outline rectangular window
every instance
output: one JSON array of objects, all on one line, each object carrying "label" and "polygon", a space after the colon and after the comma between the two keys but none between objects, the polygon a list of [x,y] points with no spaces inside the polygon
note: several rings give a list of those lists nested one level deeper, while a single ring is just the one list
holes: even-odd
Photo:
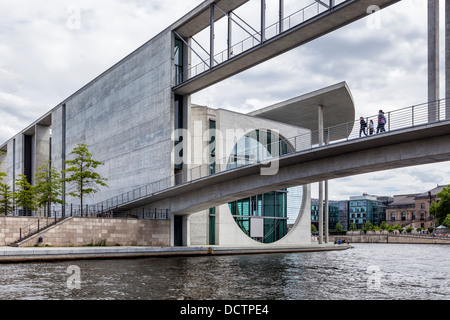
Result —
[{"label": "rectangular window", "polygon": [[181,84],[183,81],[183,45],[182,41],[178,40],[175,40],[174,52],[174,56],[175,76],[175,85]]}]

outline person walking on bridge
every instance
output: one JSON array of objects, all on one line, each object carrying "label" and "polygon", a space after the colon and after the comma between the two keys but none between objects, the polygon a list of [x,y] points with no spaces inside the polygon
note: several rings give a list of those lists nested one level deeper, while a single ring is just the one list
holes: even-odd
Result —
[{"label": "person walking on bridge", "polygon": [[378,119],[377,133],[383,132],[387,132],[385,131],[386,117],[384,116],[384,112],[381,110],[379,110]]},{"label": "person walking on bridge", "polygon": [[362,133],[364,133],[365,136],[367,136],[366,127],[367,129],[367,124],[363,117],[360,117],[360,129],[359,136],[360,138]]}]

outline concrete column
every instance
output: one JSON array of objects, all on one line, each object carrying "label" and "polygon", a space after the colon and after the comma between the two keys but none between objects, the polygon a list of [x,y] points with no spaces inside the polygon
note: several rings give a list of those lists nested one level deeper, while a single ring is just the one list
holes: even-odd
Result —
[{"label": "concrete column", "polygon": [[175,243],[174,240],[174,216],[173,214],[169,214],[170,223],[170,227],[169,231],[170,235],[169,234],[170,242],[170,246],[173,247]]},{"label": "concrete column", "polygon": [[428,0],[428,98],[429,102],[428,121],[431,122],[438,120],[438,106],[435,101],[439,100],[440,93],[439,92],[440,87],[439,84],[439,0]]},{"label": "concrete column", "polygon": [[283,22],[284,18],[284,0],[279,0],[279,33],[282,33],[284,30]]},{"label": "concrete column", "polygon": [[232,14],[234,13],[230,12],[229,11],[228,18],[228,30],[227,41],[228,55],[228,59],[232,58],[231,57],[232,51]]},{"label": "concrete column", "polygon": [[266,2],[265,0],[261,0],[261,43],[265,41],[265,37],[266,19]]},{"label": "concrete column", "polygon": [[[329,241],[329,187],[328,180],[326,180],[325,183],[325,218],[324,216],[325,224],[325,243],[328,243]],[[325,138],[324,137],[325,143],[327,145],[330,143],[329,138],[329,130],[330,129],[326,130],[327,134]]]},{"label": "concrete column", "polygon": [[210,8],[210,68],[211,70],[214,66],[214,58],[215,52],[214,41],[215,29],[214,12],[215,8],[214,5],[211,5]]},{"label": "concrete column", "polygon": [[[323,244],[323,229],[324,221],[323,200],[323,194],[324,182],[320,180],[319,185],[319,201],[318,205],[319,211],[319,244]],[[321,147],[324,143],[324,132],[323,111],[323,106],[319,104],[318,109],[318,138],[319,144]]]},{"label": "concrete column", "polygon": [[323,183],[325,183],[325,210],[324,218],[325,226],[325,233],[324,242],[327,243],[329,242],[329,201],[328,184],[328,180],[327,180]]},{"label": "concrete column", "polygon": [[50,126],[45,126],[36,124],[35,127],[35,142],[34,140],[35,145],[34,150],[35,152],[34,173],[36,173],[37,169],[42,166],[47,164],[50,159]]},{"label": "concrete column", "polygon": [[325,182],[321,181],[319,183],[319,196],[318,205],[319,213],[318,211],[319,217],[319,223],[318,221],[319,226],[318,230],[319,234],[319,244],[323,244],[324,241],[323,236],[324,217],[323,202],[323,193],[324,183]]},{"label": "concrete column", "polygon": [[318,138],[319,146],[322,146],[324,143],[324,132],[323,113],[323,107],[324,106],[320,105],[318,107]]},{"label": "concrete column", "polygon": [[446,93],[445,98],[449,100],[445,103],[446,112],[446,119],[450,119],[450,3],[447,1],[445,1],[445,57],[445,69],[446,73],[445,77],[446,89]]}]

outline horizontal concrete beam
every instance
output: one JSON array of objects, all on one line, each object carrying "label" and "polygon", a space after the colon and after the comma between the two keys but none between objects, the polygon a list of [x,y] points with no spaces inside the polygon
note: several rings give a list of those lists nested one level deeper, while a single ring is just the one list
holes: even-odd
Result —
[{"label": "horizontal concrete beam", "polygon": [[264,176],[260,174],[262,165],[253,165],[224,172],[187,183],[159,193],[147,198],[120,207],[124,209],[150,205],[159,208],[166,208],[175,214],[189,214],[243,198],[275,190],[327,180],[385,170],[446,161],[450,161],[450,121],[440,122],[405,130],[380,134],[365,138],[334,144],[303,152],[288,155],[279,160],[279,170],[277,174],[272,176]]},{"label": "horizontal concrete beam", "polygon": [[[171,29],[175,31],[179,34],[184,38],[188,38],[195,35],[203,30],[209,26],[210,22],[210,7],[213,3],[220,8],[224,12],[228,12],[233,11],[250,0],[209,0],[205,1],[178,21],[171,26]],[[225,16],[219,9],[215,9],[214,15],[215,21],[219,20]]]}]

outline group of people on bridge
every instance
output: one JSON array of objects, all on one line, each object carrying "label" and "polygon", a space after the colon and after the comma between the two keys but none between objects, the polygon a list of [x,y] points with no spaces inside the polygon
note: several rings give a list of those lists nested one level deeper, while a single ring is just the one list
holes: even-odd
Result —
[{"label": "group of people on bridge", "polygon": [[[359,137],[361,137],[363,133],[365,136],[372,135],[375,133],[374,125],[373,120],[370,120],[369,123],[362,117],[360,117],[360,128]],[[378,121],[376,131],[377,135],[379,133],[386,132],[385,127],[387,121],[383,111],[379,109],[378,117]],[[368,127],[368,132],[367,130]]]}]

